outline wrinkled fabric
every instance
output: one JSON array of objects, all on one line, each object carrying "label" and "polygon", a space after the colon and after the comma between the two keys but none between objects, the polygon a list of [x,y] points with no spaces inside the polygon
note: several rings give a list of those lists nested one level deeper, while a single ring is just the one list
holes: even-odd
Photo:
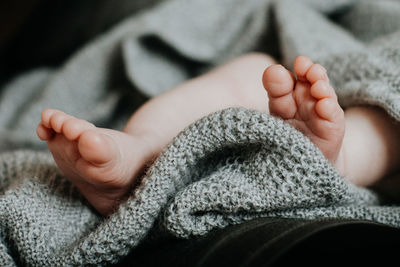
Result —
[{"label": "wrinkled fabric", "polygon": [[310,0],[248,1],[169,0],[125,20],[81,49],[58,69],[37,69],[17,77],[2,89],[0,97],[0,266],[27,265],[32,266],[83,265],[89,264],[104,265],[117,262],[129,253],[135,253],[136,246],[154,236],[171,235],[181,238],[189,238],[204,235],[213,230],[259,217],[318,218],[347,218],[371,220],[396,227],[400,227],[399,208],[396,203],[385,203],[375,191],[354,186],[341,177],[320,151],[305,136],[283,121],[268,114],[241,108],[232,108],[211,114],[189,126],[175,138],[148,170],[141,183],[115,213],[105,218],[99,216],[57,168],[50,155],[34,134],[42,109],[49,107],[57,108],[102,126],[118,128],[144,99],[162,93],[186,80],[247,52],[256,51],[270,53],[290,69],[296,56],[305,55],[327,68],[331,82],[337,93],[342,106],[347,107],[362,104],[381,106],[396,120],[400,121],[400,30],[400,1],[390,1]]}]

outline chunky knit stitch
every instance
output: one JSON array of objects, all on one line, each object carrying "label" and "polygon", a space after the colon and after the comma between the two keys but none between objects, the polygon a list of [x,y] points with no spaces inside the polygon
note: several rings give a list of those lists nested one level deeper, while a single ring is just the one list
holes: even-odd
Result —
[{"label": "chunky knit stitch", "polygon": [[[354,186],[341,177],[317,148],[307,138],[282,120],[260,112],[238,108],[223,110],[205,117],[191,125],[178,135],[149,168],[141,183],[115,213],[106,218],[99,216],[57,168],[48,152],[37,151],[44,147],[33,134],[41,109],[51,106],[103,125],[119,127],[113,120],[122,98],[129,103],[117,117],[126,118],[138,100],[125,97],[134,89],[151,96],[166,90],[184,80],[248,51],[261,50],[280,56],[289,67],[297,55],[306,55],[325,66],[342,105],[346,107],[359,104],[381,105],[395,120],[400,121],[400,48],[399,1],[319,1],[314,0],[244,1],[172,0],[163,2],[152,9],[127,20],[83,48],[58,70],[35,70],[19,77],[3,88],[0,100],[0,266],[106,265],[117,262],[128,253],[134,253],[137,244],[165,234],[185,238],[204,235],[210,231],[258,217],[319,218],[344,218],[365,219],[400,227],[400,208],[395,202],[386,207],[376,192]],[[112,72],[121,55],[130,86],[124,88]],[[371,27],[371,21],[384,21]]]}]

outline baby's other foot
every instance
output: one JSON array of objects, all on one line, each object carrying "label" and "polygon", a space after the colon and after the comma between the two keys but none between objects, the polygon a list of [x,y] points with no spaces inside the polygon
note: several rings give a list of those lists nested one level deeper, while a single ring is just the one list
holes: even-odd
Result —
[{"label": "baby's other foot", "polygon": [[77,186],[81,192],[93,206],[96,210],[105,215],[112,212],[129,191],[137,176],[142,169],[145,163],[145,158],[140,154],[144,149],[143,144],[134,137],[122,132],[106,129],[96,127],[87,121],[81,120],[57,110],[51,109],[47,109],[42,112],[42,118],[37,128],[37,134],[39,138],[47,142],[49,148],[57,164],[69,180]]},{"label": "baby's other foot", "polygon": [[311,140],[323,153],[330,162],[340,169],[341,159],[338,158],[341,149],[345,126],[344,113],[338,102],[334,89],[330,86],[328,77],[324,68],[320,64],[315,64],[307,57],[301,56],[295,59],[294,70],[297,80],[291,72],[280,65],[273,65],[267,68],[263,75],[263,84],[268,93],[269,99],[269,109],[271,114],[281,117],[299,130]]}]

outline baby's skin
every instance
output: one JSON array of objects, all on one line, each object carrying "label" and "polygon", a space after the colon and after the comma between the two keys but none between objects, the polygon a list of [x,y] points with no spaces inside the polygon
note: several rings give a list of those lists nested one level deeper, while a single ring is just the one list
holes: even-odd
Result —
[{"label": "baby's skin", "polygon": [[279,116],[287,122],[295,127],[310,139],[313,143],[319,147],[328,160],[338,168],[339,172],[343,172],[341,162],[342,162],[340,150],[341,150],[345,127],[344,112],[338,103],[334,89],[330,85],[326,70],[320,64],[313,64],[309,58],[305,57],[298,57],[294,64],[294,69],[297,79],[286,69],[280,65],[273,65],[267,68],[263,75],[263,84],[268,93],[269,101],[269,112],[273,115]]},{"label": "baby's skin", "polygon": [[[129,194],[147,163],[159,154],[162,149],[187,125],[203,116],[220,109],[235,106],[242,106],[270,113],[281,118],[298,129],[316,145],[341,174],[350,176],[357,181],[357,175],[348,170],[346,161],[351,160],[343,144],[346,123],[344,113],[338,102],[334,89],[330,85],[326,71],[321,65],[313,63],[309,58],[302,56],[297,58],[294,63],[294,74],[264,55],[257,54],[237,59],[210,73],[188,82],[149,101],[133,115],[123,131],[99,128],[88,122],[54,109],[47,109],[42,112],[41,121],[37,128],[37,134],[41,140],[46,141],[56,163],[68,179],[78,187],[81,192],[99,213],[106,215],[112,213],[123,199]],[[238,73],[243,75],[236,79]]]}]

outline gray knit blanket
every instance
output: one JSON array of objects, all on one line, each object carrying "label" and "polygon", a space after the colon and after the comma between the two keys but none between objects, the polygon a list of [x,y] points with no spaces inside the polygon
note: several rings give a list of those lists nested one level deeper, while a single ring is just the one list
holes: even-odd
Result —
[{"label": "gray knit blanket", "polygon": [[341,177],[317,148],[302,134],[283,121],[265,113],[239,108],[233,108],[217,112],[201,119],[188,127],[175,138],[148,169],[141,183],[115,213],[106,218],[99,216],[57,168],[45,146],[34,134],[42,109],[48,107],[58,108],[99,125],[119,129],[134,110],[145,100],[246,52],[259,51],[271,54],[290,68],[296,56],[306,55],[325,66],[343,107],[364,104],[379,106],[386,110],[395,120],[400,121],[400,2],[395,0],[375,1],[334,0],[263,0],[168,0],[160,3],[124,21],[82,48],[58,69],[36,69],[15,78],[0,91],[0,266],[106,265],[117,262],[129,253],[134,253],[138,244],[160,235],[172,235],[179,238],[192,238],[204,235],[213,230],[260,217],[314,218],[343,218],[364,219],[400,227],[400,208],[395,201],[386,201],[375,190],[356,187]]}]

